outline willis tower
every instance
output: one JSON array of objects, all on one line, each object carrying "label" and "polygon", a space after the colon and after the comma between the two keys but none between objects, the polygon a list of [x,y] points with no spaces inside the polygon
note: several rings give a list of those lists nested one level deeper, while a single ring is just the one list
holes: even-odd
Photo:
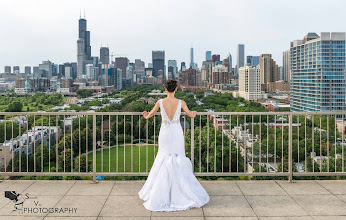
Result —
[{"label": "willis tower", "polygon": [[[81,78],[81,76],[85,74],[85,65],[89,63],[92,63],[91,55],[90,36],[90,31],[87,31],[87,20],[84,18],[80,17],[79,22],[79,37],[77,41],[77,78]],[[84,16],[85,18],[85,13]]]}]

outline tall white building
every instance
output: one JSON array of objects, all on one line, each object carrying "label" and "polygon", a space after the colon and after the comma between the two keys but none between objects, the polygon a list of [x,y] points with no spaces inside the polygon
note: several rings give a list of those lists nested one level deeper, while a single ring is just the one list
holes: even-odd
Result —
[{"label": "tall white building", "polygon": [[239,96],[242,97],[248,101],[250,100],[263,98],[262,97],[261,88],[261,74],[260,67],[258,66],[248,66],[244,67],[240,67],[239,70]]},{"label": "tall white building", "polygon": [[290,63],[290,50],[287,50],[283,52],[283,80],[287,82],[289,82],[291,78]]}]

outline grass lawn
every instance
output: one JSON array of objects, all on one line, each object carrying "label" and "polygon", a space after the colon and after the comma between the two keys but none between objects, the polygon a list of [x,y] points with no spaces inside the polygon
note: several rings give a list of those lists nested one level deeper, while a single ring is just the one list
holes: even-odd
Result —
[{"label": "grass lawn", "polygon": [[[109,167],[111,172],[116,172],[118,167],[118,172],[124,172],[124,168],[126,172],[131,172],[131,145],[126,145],[124,150],[124,146],[120,146],[116,147],[103,149],[103,164],[101,165],[102,155],[102,150],[96,152],[96,164],[97,172],[102,172],[102,165],[103,165],[103,172],[109,172]],[[158,148],[157,143],[155,146],[155,153],[154,150],[154,145],[149,143],[148,148],[148,160],[146,154],[147,144],[139,146],[140,145],[133,145],[132,149],[133,161],[133,172],[144,172],[149,171],[154,161],[154,153],[157,154]],[[88,160],[92,162],[93,154],[88,154]],[[146,170],[146,164],[148,161],[148,170]],[[118,149],[118,157],[117,154],[117,147]],[[140,161],[139,158],[139,151],[140,153]],[[110,165],[109,162],[109,156],[110,158]],[[125,164],[124,161],[124,156],[125,158]]]}]

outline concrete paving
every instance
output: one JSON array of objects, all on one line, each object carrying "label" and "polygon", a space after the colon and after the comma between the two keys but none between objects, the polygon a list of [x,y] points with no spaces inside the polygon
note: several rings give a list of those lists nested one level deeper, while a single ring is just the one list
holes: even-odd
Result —
[{"label": "concrete paving", "polygon": [[[15,206],[14,202],[4,196],[0,196],[0,219],[24,219],[67,220],[71,219],[90,220],[109,220],[113,219],[126,220],[154,219],[177,220],[183,219],[196,220],[222,220],[226,219],[265,220],[288,219],[300,220],[311,219],[346,219],[346,180],[296,181],[292,183],[285,181],[201,181],[201,183],[208,192],[211,199],[204,207],[175,212],[152,212],[145,209],[142,201],[137,194],[143,185],[145,181],[104,181],[94,184],[89,181],[81,181],[11,180],[0,181],[0,192],[13,191],[21,194],[18,201],[24,201],[23,205]],[[55,211],[50,213],[49,209]]]}]

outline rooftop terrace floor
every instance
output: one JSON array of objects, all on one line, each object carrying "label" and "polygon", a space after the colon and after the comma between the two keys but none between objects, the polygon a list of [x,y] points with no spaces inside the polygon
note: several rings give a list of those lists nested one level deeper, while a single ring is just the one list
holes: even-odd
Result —
[{"label": "rooftop terrace floor", "polygon": [[[182,219],[201,220],[243,219],[248,220],[263,219],[346,219],[346,181],[339,180],[303,181],[296,181],[292,183],[285,181],[200,181],[211,197],[210,202],[203,207],[177,212],[152,212],[145,209],[137,193],[143,185],[145,181],[104,181],[94,184],[88,181],[16,180],[4,180],[0,185],[1,194],[8,190],[23,193],[28,193],[29,197],[37,197],[24,200],[23,208],[41,208],[42,212],[34,213],[25,213],[11,212],[14,208],[14,202],[0,195],[0,219],[49,219],[53,220],[60,219],[79,219],[83,220],[102,219],[108,220],[113,219],[163,219],[178,220]],[[52,208],[77,208],[76,212],[54,213],[48,213],[44,208]]]}]

